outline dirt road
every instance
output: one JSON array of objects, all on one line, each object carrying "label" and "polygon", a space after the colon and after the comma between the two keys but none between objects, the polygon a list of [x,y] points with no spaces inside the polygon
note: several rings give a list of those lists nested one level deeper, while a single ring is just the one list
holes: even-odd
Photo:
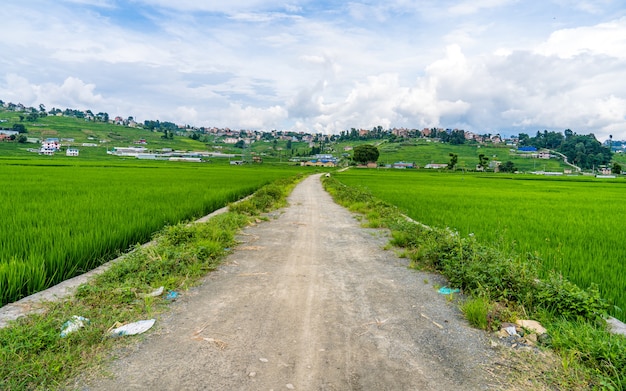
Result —
[{"label": "dirt road", "polygon": [[77,387],[82,390],[444,390],[480,390],[493,388],[494,381],[485,369],[497,358],[484,334],[469,327],[454,306],[435,290],[436,277],[406,269],[406,261],[381,248],[388,241],[382,231],[363,229],[353,215],[338,205],[323,191],[318,176],[312,176],[296,187],[289,199],[290,206],[276,213],[276,218],[245,230],[241,237],[242,243],[217,271],[208,275],[202,285],[187,292],[172,306],[172,311],[158,320],[156,330],[135,348],[122,352],[109,369],[111,376],[90,381]]}]

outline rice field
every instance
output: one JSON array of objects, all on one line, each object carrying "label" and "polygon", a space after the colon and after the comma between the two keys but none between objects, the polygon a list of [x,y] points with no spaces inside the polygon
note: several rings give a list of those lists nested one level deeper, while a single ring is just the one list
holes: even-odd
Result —
[{"label": "rice field", "polygon": [[450,228],[464,235],[474,234],[479,241],[507,251],[512,250],[519,254],[531,254],[541,258],[544,272],[555,269],[584,289],[593,283],[598,285],[603,296],[616,307],[612,314],[624,321],[626,308],[626,247],[624,243],[623,219],[626,214],[624,198],[626,183],[623,179],[610,180],[590,178],[487,175],[443,173],[426,173],[422,171],[396,170],[348,170],[335,176],[346,185],[364,187],[377,197],[397,206],[410,217],[427,225]]},{"label": "rice field", "polygon": [[205,215],[253,192],[260,187],[276,179],[297,174],[293,169],[274,167],[236,167],[188,164],[121,164],[55,165],[48,162],[38,165],[34,160],[22,163],[2,163],[0,180],[0,305],[4,305],[96,267],[135,245],[146,241],[163,226]]}]

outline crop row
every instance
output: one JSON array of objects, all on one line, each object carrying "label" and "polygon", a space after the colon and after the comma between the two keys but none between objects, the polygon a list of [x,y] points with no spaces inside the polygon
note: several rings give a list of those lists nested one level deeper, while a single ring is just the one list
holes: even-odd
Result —
[{"label": "crop row", "polygon": [[67,166],[3,165],[4,174],[0,178],[0,243],[0,306],[16,300],[96,267],[136,244],[148,240],[152,234],[164,226],[207,214],[249,194],[270,181],[295,174],[293,170],[263,167],[195,166],[181,164],[153,166]]},{"label": "crop row", "polygon": [[623,200],[626,183],[620,180],[611,182],[587,179],[563,178],[542,178],[534,176],[498,176],[401,171],[350,170],[336,175],[345,184],[365,188],[377,197],[398,207],[411,218],[431,226],[448,227],[464,235],[475,235],[480,242],[505,250],[540,258],[544,274],[554,269],[583,288],[597,283],[602,294],[613,306],[612,315],[625,319],[622,310],[626,310],[626,253],[620,217],[626,215],[626,205]]}]

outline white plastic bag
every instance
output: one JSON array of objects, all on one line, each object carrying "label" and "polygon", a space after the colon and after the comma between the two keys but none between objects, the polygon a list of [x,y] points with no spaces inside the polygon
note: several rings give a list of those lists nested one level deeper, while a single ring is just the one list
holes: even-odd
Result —
[{"label": "white plastic bag", "polygon": [[109,332],[110,336],[115,337],[131,335],[135,335],[143,333],[151,328],[154,324],[156,320],[154,318],[149,320],[143,320],[128,324],[115,328]]}]

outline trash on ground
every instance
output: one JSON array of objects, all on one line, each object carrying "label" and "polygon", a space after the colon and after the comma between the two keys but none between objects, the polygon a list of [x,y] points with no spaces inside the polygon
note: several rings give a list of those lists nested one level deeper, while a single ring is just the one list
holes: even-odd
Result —
[{"label": "trash on ground", "polygon": [[152,319],[148,320],[143,320],[128,324],[117,327],[109,331],[110,336],[115,337],[131,335],[135,335],[143,333],[151,328],[155,324],[156,319]]},{"label": "trash on ground", "polygon": [[529,330],[534,333],[538,335],[540,335],[546,333],[547,331],[539,322],[532,320],[516,320],[516,324],[519,326]]},{"label": "trash on ground", "polygon": [[447,287],[442,287],[437,291],[441,294],[450,295],[448,294],[459,293],[460,291],[460,289],[451,288]]},{"label": "trash on ground", "polygon": [[166,300],[169,300],[173,301],[177,299],[179,295],[179,293],[175,291],[169,291],[165,297]]},{"label": "trash on ground", "polygon": [[164,286],[162,286],[157,289],[149,293],[140,295],[143,297],[157,297],[162,295],[164,290]]},{"label": "trash on ground", "polygon": [[64,323],[61,328],[61,337],[66,337],[70,333],[76,331],[85,326],[85,324],[89,324],[89,319],[85,318],[85,317],[73,315],[72,318]]}]

